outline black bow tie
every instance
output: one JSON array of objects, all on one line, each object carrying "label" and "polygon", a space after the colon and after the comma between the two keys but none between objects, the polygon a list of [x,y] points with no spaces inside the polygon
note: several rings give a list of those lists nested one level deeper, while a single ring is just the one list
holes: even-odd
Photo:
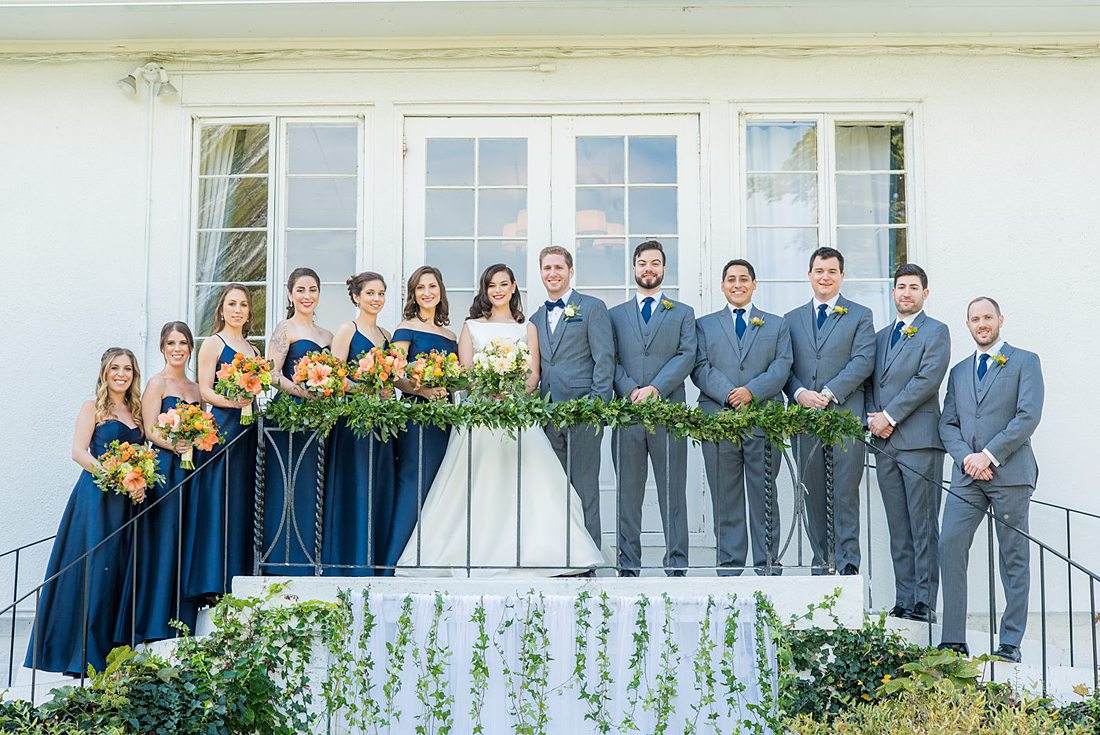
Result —
[{"label": "black bow tie", "polygon": [[564,309],[565,307],[564,301],[562,299],[558,299],[555,301],[545,301],[545,306],[548,311],[552,310],[556,308]]}]

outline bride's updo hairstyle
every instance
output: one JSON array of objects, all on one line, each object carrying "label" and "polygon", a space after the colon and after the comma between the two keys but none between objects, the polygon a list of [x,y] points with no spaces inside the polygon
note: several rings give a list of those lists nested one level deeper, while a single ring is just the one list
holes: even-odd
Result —
[{"label": "bride's updo hairstyle", "polygon": [[[512,269],[504,263],[492,264],[484,270],[480,278],[479,289],[472,302],[469,313],[468,319],[490,318],[492,311],[492,303],[487,294],[490,283],[499,273],[506,272],[513,285],[517,283]],[[513,292],[509,302],[509,306],[512,317],[518,323],[523,323],[525,318],[522,308],[521,297],[517,286]]]}]

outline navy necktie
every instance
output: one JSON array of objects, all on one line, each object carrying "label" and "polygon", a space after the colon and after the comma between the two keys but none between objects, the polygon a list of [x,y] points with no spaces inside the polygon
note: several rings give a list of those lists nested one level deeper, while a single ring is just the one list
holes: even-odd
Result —
[{"label": "navy necktie", "polygon": [[817,311],[818,311],[816,324],[819,331],[824,324],[826,320],[827,316],[826,312],[827,308],[827,304],[819,304]]},{"label": "navy necktie", "polygon": [[645,297],[643,300],[643,304],[641,310],[641,314],[644,321],[648,324],[652,315],[652,309],[654,301],[655,301],[653,297]]},{"label": "navy necktie", "polygon": [[734,309],[736,316],[736,335],[740,341],[743,337],[747,327],[744,317],[745,309],[741,308]]},{"label": "navy necktie", "polygon": [[983,380],[988,370],[988,362],[991,357],[987,354],[983,354],[979,356],[979,364],[977,370],[977,376],[979,380]]},{"label": "navy necktie", "polygon": [[892,334],[890,342],[890,347],[893,348],[897,343],[901,336],[904,326],[904,322],[898,321]]},{"label": "navy necktie", "polygon": [[556,308],[564,309],[564,303],[562,299],[558,299],[555,301],[545,301],[545,306],[548,312],[553,309]]}]

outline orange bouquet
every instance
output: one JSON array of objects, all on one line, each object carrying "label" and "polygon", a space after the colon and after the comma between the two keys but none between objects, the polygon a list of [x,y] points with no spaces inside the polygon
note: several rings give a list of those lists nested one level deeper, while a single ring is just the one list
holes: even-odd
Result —
[{"label": "orange bouquet", "polygon": [[350,362],[350,366],[353,370],[353,379],[362,391],[368,393],[393,393],[396,381],[405,377],[405,370],[408,364],[405,350],[398,347],[374,347],[368,351],[362,352],[356,361]]},{"label": "orange bouquet", "polygon": [[[224,363],[216,374],[217,381],[214,387],[215,392],[231,400],[253,399],[271,387],[272,364],[263,357],[255,356],[248,357],[238,352],[231,363]],[[241,424],[247,425],[253,423],[254,419],[251,401],[241,409]]]},{"label": "orange bouquet", "polygon": [[115,440],[109,444],[105,452],[98,457],[98,466],[93,472],[95,484],[105,492],[112,492],[128,496],[134,505],[144,501],[147,491],[155,484],[163,484],[165,477],[157,473],[157,450],[143,445]]},{"label": "orange bouquet", "polygon": [[167,440],[174,444],[185,443],[189,445],[181,456],[183,469],[194,469],[193,456],[194,447],[204,451],[209,451],[222,441],[216,421],[211,413],[194,404],[182,403],[158,415],[155,429]]},{"label": "orange bouquet", "polygon": [[295,366],[292,380],[307,391],[319,397],[341,396],[346,392],[349,369],[347,364],[337,359],[328,351],[310,351],[299,359]]},{"label": "orange bouquet", "polygon": [[416,360],[408,367],[407,374],[417,387],[424,387],[431,388],[440,387],[452,392],[465,388],[469,383],[465,368],[461,365],[456,354],[452,353],[444,353],[434,350],[418,355]]}]

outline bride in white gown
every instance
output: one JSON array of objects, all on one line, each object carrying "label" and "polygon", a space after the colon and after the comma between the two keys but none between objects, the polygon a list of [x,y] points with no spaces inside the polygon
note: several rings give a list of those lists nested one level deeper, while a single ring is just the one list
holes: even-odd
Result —
[{"label": "bride in white gown", "polygon": [[[480,428],[469,431],[452,431],[444,459],[428,493],[416,528],[398,561],[396,576],[555,576],[582,573],[605,562],[600,550],[586,531],[581,502],[540,426],[523,429],[514,440],[506,432]],[[481,287],[459,338],[459,355],[463,365],[470,366],[474,354],[495,339],[504,338],[526,343],[532,356],[527,387],[532,389],[538,385],[538,340],[535,326],[522,320],[519,295],[511,269],[501,264],[491,266],[482,274]]]}]

